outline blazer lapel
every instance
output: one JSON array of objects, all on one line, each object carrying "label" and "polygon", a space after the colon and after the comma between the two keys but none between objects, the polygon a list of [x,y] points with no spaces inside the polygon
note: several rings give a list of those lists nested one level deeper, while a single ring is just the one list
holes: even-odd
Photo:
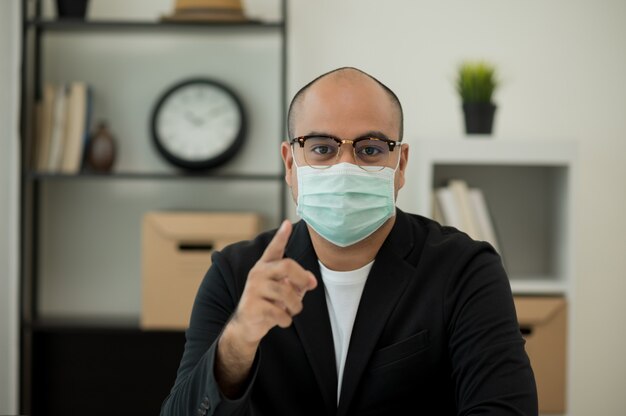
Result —
[{"label": "blazer lapel", "polygon": [[406,254],[413,248],[414,244],[407,218],[404,213],[398,210],[395,224],[389,236],[379,251],[363,291],[353,328],[344,370],[341,394],[337,414],[344,415],[349,411],[349,407],[363,373],[373,351],[389,317],[408,283],[409,277],[415,273],[415,268],[403,260]]},{"label": "blazer lapel", "polygon": [[291,240],[287,247],[286,256],[294,259],[304,268],[315,274],[319,285],[303,297],[303,309],[301,313],[294,317],[293,324],[300,339],[323,396],[328,415],[336,414],[337,406],[337,372],[332,332],[327,307],[323,282],[321,278],[318,261],[311,243],[307,228],[304,222],[301,221],[295,225]]}]

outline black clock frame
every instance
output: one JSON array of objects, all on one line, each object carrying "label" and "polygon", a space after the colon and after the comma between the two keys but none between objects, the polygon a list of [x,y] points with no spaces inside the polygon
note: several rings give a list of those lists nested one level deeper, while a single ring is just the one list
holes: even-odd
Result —
[{"label": "black clock frame", "polygon": [[[224,164],[234,157],[244,144],[247,130],[247,122],[246,113],[243,105],[237,94],[230,87],[219,81],[209,78],[199,77],[184,80],[173,85],[162,93],[152,110],[150,126],[152,141],[158,151],[167,161],[176,166],[183,169],[193,171],[200,171],[215,168]],[[193,84],[207,84],[218,88],[227,94],[232,98],[236,105],[240,114],[240,128],[232,144],[224,151],[218,155],[204,160],[194,161],[182,159],[169,152],[161,142],[157,130],[157,122],[161,108],[167,99],[181,88],[185,87]]]}]

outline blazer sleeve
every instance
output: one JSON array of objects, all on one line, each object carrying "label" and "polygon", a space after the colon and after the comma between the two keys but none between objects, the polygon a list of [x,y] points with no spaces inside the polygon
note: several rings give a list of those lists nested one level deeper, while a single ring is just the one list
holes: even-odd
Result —
[{"label": "blazer sleeve", "polygon": [[161,407],[161,416],[216,415],[243,415],[249,413],[251,389],[258,369],[259,354],[258,352],[242,396],[235,400],[229,400],[221,392],[214,376],[214,368],[216,357],[218,339],[223,328],[234,311],[241,293],[237,286],[232,270],[225,257],[219,252],[215,252],[212,257],[212,264],[200,286],[193,307],[189,327],[186,333],[186,341],[184,351],[173,388]]},{"label": "blazer sleeve", "polygon": [[451,268],[451,277],[447,285],[444,309],[447,316],[449,338],[448,342],[458,415],[538,415],[536,384],[532,369],[524,347],[525,342],[520,332],[509,281],[499,256],[485,243],[477,243],[463,253]]}]

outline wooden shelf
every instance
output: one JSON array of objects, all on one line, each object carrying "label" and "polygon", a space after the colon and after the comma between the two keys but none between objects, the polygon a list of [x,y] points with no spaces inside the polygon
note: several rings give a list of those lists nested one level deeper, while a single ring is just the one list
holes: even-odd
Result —
[{"label": "wooden shelf", "polygon": [[94,332],[98,333],[111,332],[135,332],[158,333],[183,333],[185,330],[145,330],[141,328],[139,317],[134,317],[130,316],[126,317],[104,316],[54,316],[52,317],[41,317],[30,323],[25,323],[25,328],[29,329],[34,332],[44,332],[59,333],[63,332],[80,333]]},{"label": "wooden shelf", "polygon": [[217,173],[180,173],[158,172],[127,172],[97,173],[83,172],[75,174],[38,172],[28,171],[25,176],[29,179],[37,181],[60,181],[93,179],[104,180],[215,180],[246,181],[280,181],[284,178],[282,174],[239,174]]}]

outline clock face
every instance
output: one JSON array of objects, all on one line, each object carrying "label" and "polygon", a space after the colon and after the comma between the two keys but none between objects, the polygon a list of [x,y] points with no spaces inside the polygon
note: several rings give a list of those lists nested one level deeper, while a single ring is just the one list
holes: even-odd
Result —
[{"label": "clock face", "polygon": [[245,123],[242,105],[233,92],[222,84],[206,79],[195,79],[178,84],[163,94],[153,112],[152,125],[153,138],[157,148],[166,159],[177,166],[189,169],[204,169],[220,165],[232,157],[241,146],[243,140]]}]

